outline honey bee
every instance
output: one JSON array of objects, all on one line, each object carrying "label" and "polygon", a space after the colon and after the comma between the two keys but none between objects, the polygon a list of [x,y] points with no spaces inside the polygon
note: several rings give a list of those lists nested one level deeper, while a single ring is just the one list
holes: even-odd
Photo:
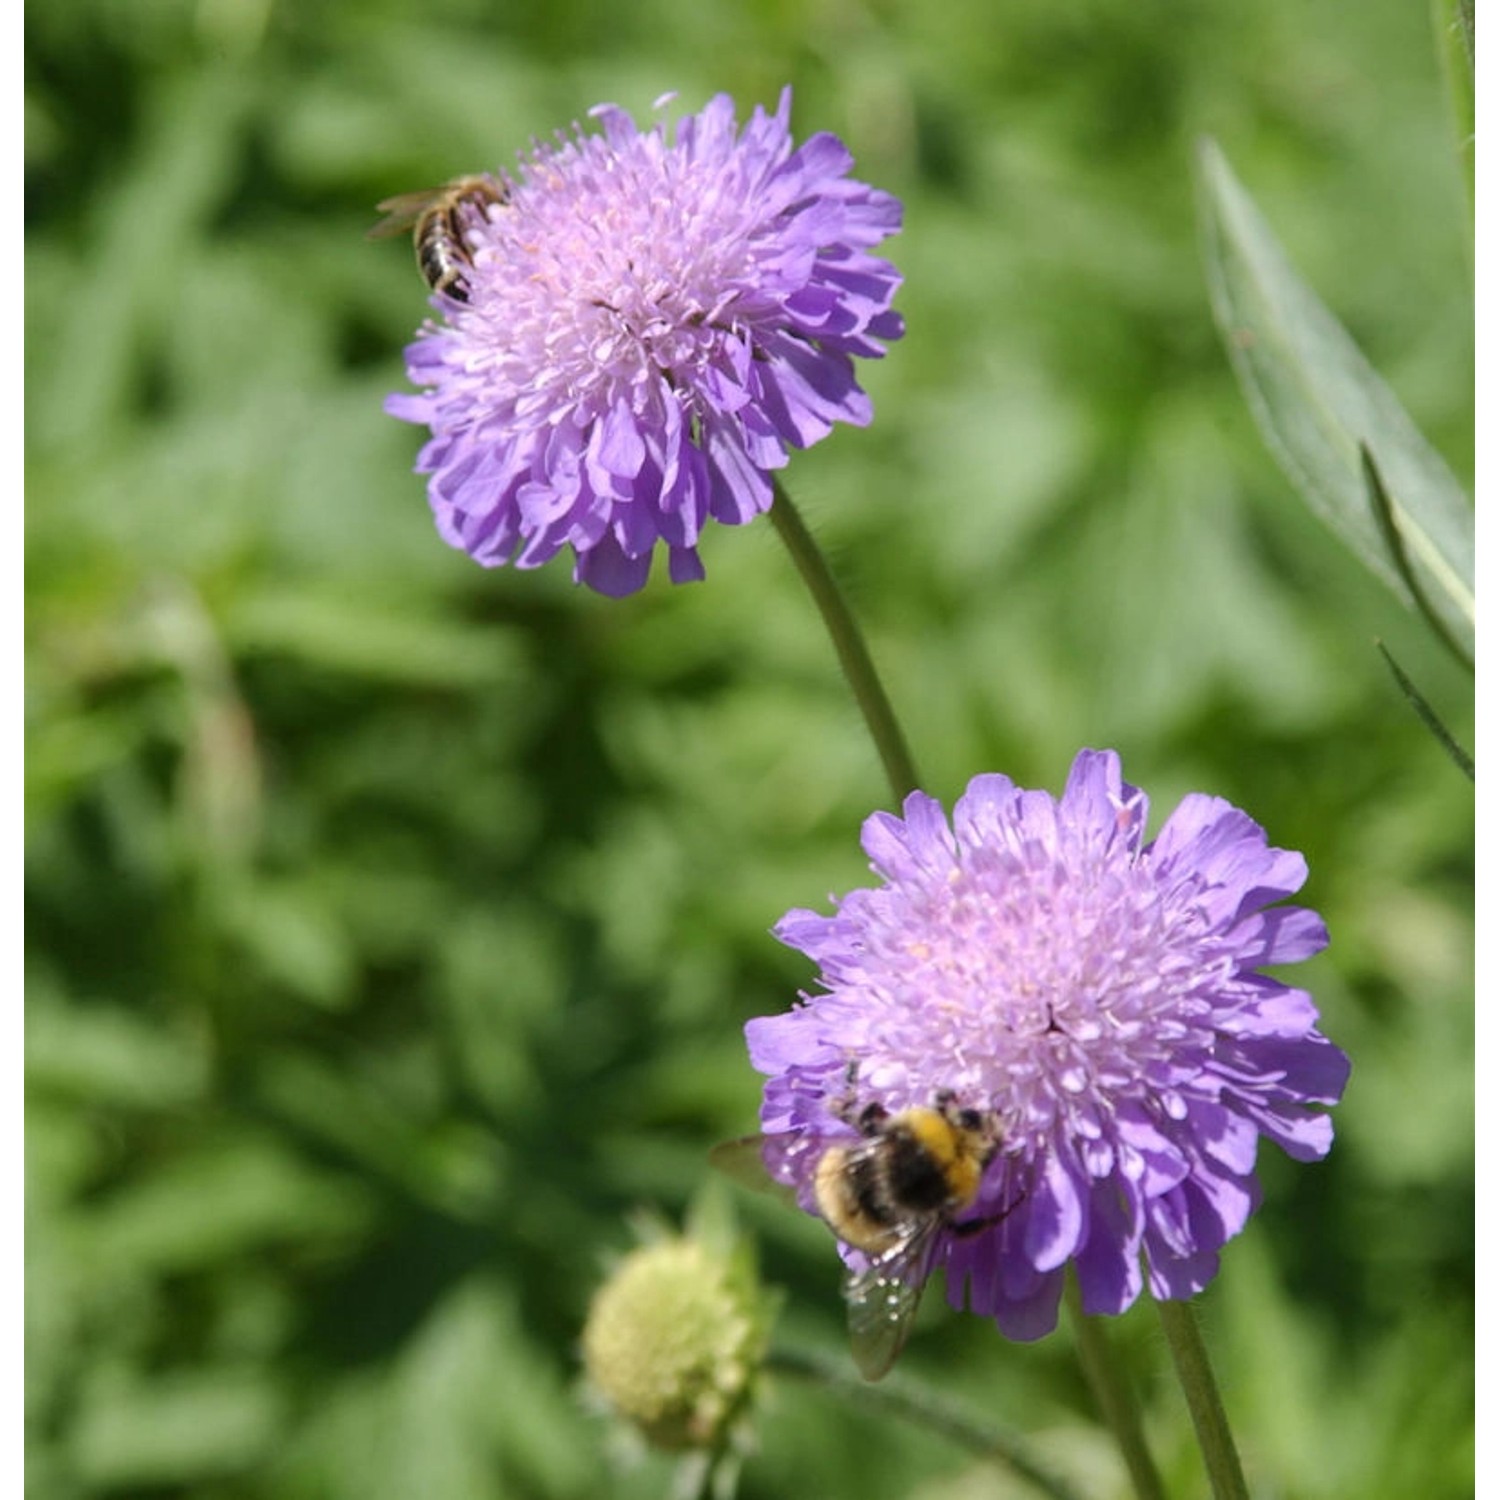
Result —
[{"label": "honey bee", "polygon": [[[812,1195],[817,1211],[840,1241],[868,1257],[865,1267],[847,1273],[844,1289],[852,1351],[860,1373],[868,1380],[878,1380],[891,1368],[905,1344],[917,1312],[939,1234],[944,1230],[961,1235],[976,1232],[1004,1216],[964,1221],[961,1217],[977,1200],[985,1170],[1001,1146],[994,1123],[978,1111],[960,1107],[952,1094],[942,1093],[930,1107],[913,1107],[894,1113],[872,1103],[850,1121],[859,1132],[858,1140],[823,1147],[811,1174]],[[710,1162],[738,1180],[796,1201],[794,1191],[774,1173],[803,1151],[816,1149],[816,1141],[797,1134],[751,1136],[715,1147]]]},{"label": "honey bee", "polygon": [[467,274],[474,264],[465,237],[465,214],[470,208],[482,216],[489,205],[503,205],[509,200],[507,189],[487,175],[468,175],[454,179],[438,188],[398,195],[379,202],[376,209],[386,215],[368,233],[368,238],[387,238],[411,227],[418,268],[431,289],[460,302],[469,301]]}]

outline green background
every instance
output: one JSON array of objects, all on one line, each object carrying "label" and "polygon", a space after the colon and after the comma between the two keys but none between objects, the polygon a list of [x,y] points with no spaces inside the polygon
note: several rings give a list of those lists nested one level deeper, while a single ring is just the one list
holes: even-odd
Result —
[{"label": "green background", "polygon": [[[412,463],[420,434],[380,411],[426,304],[404,243],[365,241],[376,199],[496,165],[607,99],[646,117],[662,91],[692,110],[723,89],[747,108],[795,85],[794,130],[840,133],[865,179],[902,196],[905,340],[865,372],[877,419],[795,458],[785,477],[850,589],[932,792],[949,802],[982,769],[1057,791],[1079,745],[1114,746],[1161,816],[1189,789],[1227,795],[1308,860],[1333,947],[1299,972],[1355,1067],[1326,1164],[1262,1155],[1266,1200],[1201,1306],[1253,1486],[1269,1497],[1461,1496],[1472,1490],[1472,792],[1399,697],[1372,643],[1380,635],[1468,745],[1471,683],[1303,509],[1258,439],[1213,328],[1195,234],[1191,154],[1201,133],[1216,136],[1284,243],[1467,486],[1472,486],[1472,306],[1465,203],[1425,7],[1393,0],[1259,0],[1254,5],[856,0],[538,4],[48,0],[27,13],[27,1421],[29,1495],[393,1500],[665,1494],[667,1460],[619,1469],[606,1425],[580,1398],[576,1343],[590,1294],[641,1204],[680,1217],[714,1140],[753,1129],[758,1091],[739,1036],[744,1018],[785,1008],[811,973],[767,934],[779,915],[865,881],[858,823],[889,794],[810,607],[766,522],[706,538],[707,583],[610,602],[572,588],[566,567],[485,573],[437,540]],[[781,1381],[766,1410],[742,1495],[980,1499],[1021,1492],[946,1444]],[[1123,1492],[1063,1333],[1023,1347],[932,1299],[898,1373],[1028,1433],[1096,1496]],[[819,1226],[750,1198],[740,1208],[787,1303],[779,1339],[840,1351],[836,1259]],[[1149,1303],[1115,1323],[1175,1494],[1203,1493],[1189,1430]]]}]

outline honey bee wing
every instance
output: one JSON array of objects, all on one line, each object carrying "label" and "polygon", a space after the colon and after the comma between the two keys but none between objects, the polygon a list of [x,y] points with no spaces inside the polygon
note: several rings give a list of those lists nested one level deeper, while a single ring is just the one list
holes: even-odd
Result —
[{"label": "honey bee wing", "polygon": [[892,1251],[874,1259],[865,1269],[851,1272],[846,1281],[845,1292],[852,1355],[863,1378],[871,1382],[879,1380],[891,1369],[906,1344],[922,1298],[938,1226],[934,1223],[918,1229]]},{"label": "honey bee wing", "polygon": [[376,205],[376,211],[386,215],[366,232],[366,238],[373,239],[391,237],[411,229],[417,220],[434,202],[441,193],[442,189],[427,189],[397,195],[383,200]]},{"label": "honey bee wing", "polygon": [[803,1147],[798,1137],[758,1134],[720,1143],[710,1150],[709,1161],[712,1166],[743,1186],[778,1197],[792,1206],[799,1206],[795,1188],[778,1175],[778,1168],[793,1159]]}]

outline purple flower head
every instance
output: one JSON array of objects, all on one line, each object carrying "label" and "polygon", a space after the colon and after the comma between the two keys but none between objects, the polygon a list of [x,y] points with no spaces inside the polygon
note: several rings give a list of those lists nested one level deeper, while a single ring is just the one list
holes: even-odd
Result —
[{"label": "purple flower head", "polygon": [[[1273,904],[1302,887],[1307,867],[1299,854],[1270,847],[1260,826],[1220,798],[1188,795],[1150,844],[1144,842],[1147,798],[1123,779],[1114,752],[1080,752],[1060,800],[992,774],[973,779],[948,821],[939,803],[919,792],[907,798],[901,817],[878,812],[865,822],[862,842],[883,885],[844,896],[834,916],[792,910],[776,928],[777,937],[818,961],[824,988],[784,1015],[751,1020],[746,1029],[753,1064],[766,1075],[762,1129],[806,1148],[779,1152],[779,1175],[810,1203],[809,1175],[824,1148],[849,1142],[855,1110],[877,1106],[891,1114],[949,1099],[985,1118],[998,1142],[975,1198],[937,1238],[928,1265],[945,1265],[950,1301],[990,1317],[1012,1339],[1036,1339],[1054,1328],[1065,1265],[1075,1263],[1086,1312],[1119,1314],[1136,1299],[1145,1276],[1156,1299],[1190,1298],[1215,1276],[1220,1248],[1243,1228],[1259,1197],[1253,1167],[1263,1134],[1301,1161],[1325,1156],[1333,1135],[1324,1107],[1339,1100],[1350,1068],[1346,1056],[1319,1033],[1310,997],[1259,970],[1308,958],[1327,945],[1326,927],[1311,909]],[[845,1260],[857,1271],[866,1260],[844,1245]]]},{"label": "purple flower head", "polygon": [[466,300],[434,296],[440,321],[428,321],[407,351],[408,375],[423,393],[389,396],[385,409],[433,431],[418,459],[441,536],[485,565],[539,566],[567,546],[576,554],[575,580],[614,597],[643,587],[657,543],[665,543],[676,583],[704,576],[696,545],[707,519],[742,525],[771,506],[771,471],[828,434],[835,421],[866,425],[872,407],[855,379],[854,356],[879,357],[904,328],[890,305],[901,276],[869,251],[901,226],[898,199],[847,177],[853,159],[838,138],[822,132],[794,149],[789,131],[790,89],[770,116],[760,107],[738,133],[732,99],[718,95],[698,114],[642,132],[627,112],[610,104],[593,110],[604,131],[540,144],[497,186],[505,202],[464,205]]}]

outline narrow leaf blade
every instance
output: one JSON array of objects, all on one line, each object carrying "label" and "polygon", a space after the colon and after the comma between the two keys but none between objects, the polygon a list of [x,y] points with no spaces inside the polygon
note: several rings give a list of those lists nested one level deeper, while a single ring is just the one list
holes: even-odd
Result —
[{"label": "narrow leaf blade", "polygon": [[1200,209],[1213,308],[1251,409],[1270,448],[1311,507],[1401,599],[1414,603],[1370,510],[1360,448],[1368,448],[1385,483],[1405,555],[1429,599],[1458,639],[1472,652],[1474,617],[1473,510],[1464,491],[1345,331],[1298,274],[1214,142],[1204,141],[1199,152]]},{"label": "narrow leaf blade", "polygon": [[1442,722],[1412,681],[1382,642],[1377,641],[1376,645],[1408,703],[1450,758],[1471,783],[1475,781],[1475,770],[1473,758],[1458,742]]}]

